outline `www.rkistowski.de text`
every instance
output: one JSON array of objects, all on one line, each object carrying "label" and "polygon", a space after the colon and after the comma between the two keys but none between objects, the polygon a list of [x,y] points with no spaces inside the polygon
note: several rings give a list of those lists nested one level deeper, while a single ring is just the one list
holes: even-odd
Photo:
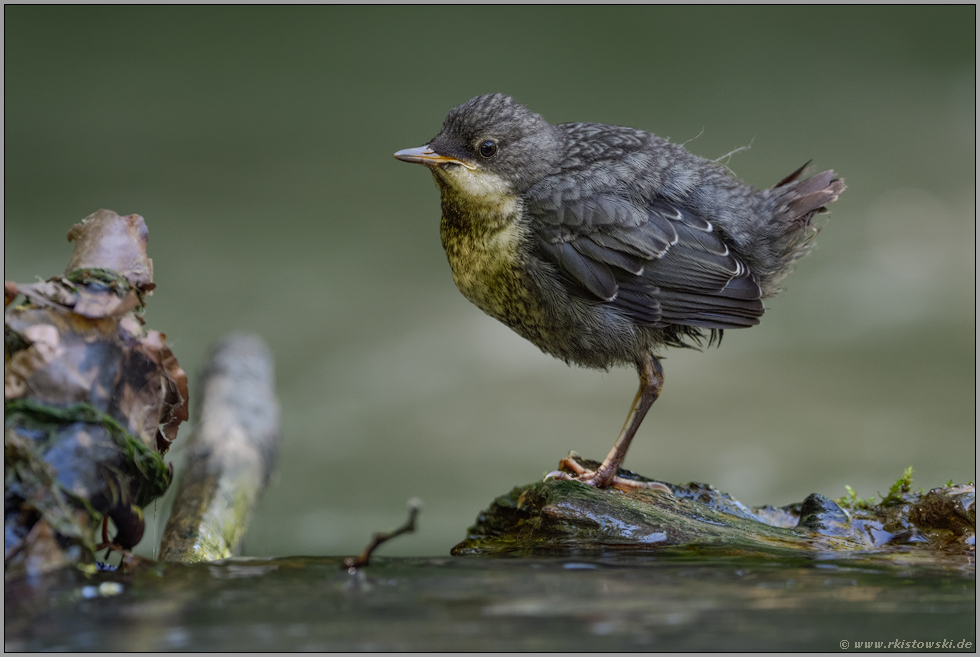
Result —
[{"label": "www.rkistowski.de text", "polygon": [[840,648],[846,650],[851,648],[858,649],[972,649],[974,645],[973,641],[964,639],[958,641],[957,640],[932,640],[928,641],[920,640],[867,641],[852,641],[844,640],[840,641]]}]

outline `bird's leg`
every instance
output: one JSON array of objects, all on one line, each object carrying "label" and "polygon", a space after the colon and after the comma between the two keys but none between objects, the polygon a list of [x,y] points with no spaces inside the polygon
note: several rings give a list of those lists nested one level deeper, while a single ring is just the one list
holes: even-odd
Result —
[{"label": "bird's leg", "polygon": [[546,478],[574,479],[596,487],[639,488],[656,489],[671,492],[666,485],[656,482],[642,482],[618,477],[617,473],[624,459],[629,446],[643,419],[661,392],[663,383],[663,371],[658,359],[650,353],[637,362],[640,384],[623,427],[614,445],[600,466],[594,471],[587,470],[570,458],[563,459],[559,466],[572,470],[578,476],[572,476],[560,471],[549,473]]},{"label": "bird's leg", "polygon": [[613,447],[595,473],[597,487],[606,487],[616,474],[624,459],[631,441],[647,413],[660,394],[663,383],[663,371],[658,359],[647,353],[637,364],[637,368],[640,380],[640,385],[623,427]]}]

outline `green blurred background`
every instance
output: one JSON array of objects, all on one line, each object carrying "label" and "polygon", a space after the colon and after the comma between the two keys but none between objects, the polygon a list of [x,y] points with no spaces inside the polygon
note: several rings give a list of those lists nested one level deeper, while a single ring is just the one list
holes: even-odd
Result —
[{"label": "green blurred background", "polygon": [[[634,442],[625,466],[672,482],[706,481],[750,504],[788,504],[815,492],[838,497],[850,483],[862,496],[885,490],[908,464],[925,488],[975,477],[975,7],[643,8],[55,7],[6,6],[5,17],[4,278],[25,282],[59,273],[69,258],[68,226],[101,207],[146,217],[158,286],[147,312],[148,326],[164,331],[194,385],[206,351],[222,334],[245,330],[263,335],[275,353],[283,439],[277,481],[262,501],[244,548],[251,555],[354,554],[377,532],[402,523],[408,497],[425,500],[419,532],[384,547],[385,554],[445,554],[493,497],[542,476],[570,449],[600,459],[612,444],[636,389],[636,374],[626,369],[605,373],[567,368],[481,313],[455,290],[438,235],[439,198],[427,171],[392,160],[393,151],[426,143],[451,107],[481,93],[504,91],[554,122],[593,121],[647,128],[713,160],[746,145],[728,164],[741,179],[766,188],[812,157],[814,172],[833,167],[849,183],[812,255],[802,262],[757,329],[728,332],[721,350],[667,353],[665,390]],[[169,503],[166,499],[147,511],[162,529]],[[149,531],[139,550],[148,555],[160,529]],[[180,469],[184,452],[179,438],[170,455]]]}]

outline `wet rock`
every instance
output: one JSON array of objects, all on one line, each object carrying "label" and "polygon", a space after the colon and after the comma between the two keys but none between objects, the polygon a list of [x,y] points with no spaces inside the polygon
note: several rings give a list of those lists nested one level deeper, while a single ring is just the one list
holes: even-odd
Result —
[{"label": "wet rock", "polygon": [[814,493],[807,497],[800,507],[800,514],[799,521],[795,529],[796,533],[803,535],[818,536],[830,539],[843,539],[859,546],[874,547],[875,543],[867,539],[867,535],[851,524],[851,519],[845,511],[832,500],[822,495]]},{"label": "wet rock", "polygon": [[[497,498],[469,530],[467,538],[452,549],[453,555],[523,554],[571,554],[580,552],[645,551],[674,546],[711,549],[732,554],[835,551],[846,552],[917,549],[972,556],[975,540],[975,493],[972,485],[936,489],[925,494],[910,491],[911,473],[909,469],[888,495],[875,505],[866,500],[848,510],[847,498],[836,501],[819,494],[812,494],[801,503],[782,507],[750,507],[706,484],[668,485],[673,495],[646,489],[595,489],[575,481],[553,480],[527,484]],[[647,478],[622,470],[619,475],[638,481]]]},{"label": "wet rock", "polygon": [[598,490],[573,481],[552,480],[519,487],[496,499],[469,531],[468,538],[453,549],[453,555],[468,555],[516,552],[535,553],[646,549],[664,546],[691,545],[731,545],[746,549],[779,549],[787,542],[803,540],[788,529],[764,523],[745,505],[733,505],[730,497],[699,484],[688,486],[670,486],[675,495],[639,489],[626,492],[612,489]]}]

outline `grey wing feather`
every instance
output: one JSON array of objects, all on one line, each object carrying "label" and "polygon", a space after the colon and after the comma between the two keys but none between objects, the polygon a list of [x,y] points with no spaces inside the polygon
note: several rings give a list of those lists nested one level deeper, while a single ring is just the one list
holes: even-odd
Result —
[{"label": "grey wing feather", "polygon": [[573,294],[589,300],[608,303],[637,324],[662,328],[674,324],[706,328],[735,328],[757,324],[763,312],[760,288],[745,265],[728,247],[709,220],[659,199],[642,206],[618,196],[608,195],[583,198],[573,191],[566,200],[551,196],[544,202],[526,204],[526,208],[537,236],[537,255],[556,266],[567,289]]},{"label": "grey wing feather", "polygon": [[730,255],[724,256],[706,252],[681,244],[677,244],[670,248],[665,255],[649,264],[644,271],[643,277],[658,286],[691,291],[695,291],[707,294],[721,294],[744,267]]},{"label": "grey wing feather", "polygon": [[578,252],[568,242],[550,242],[542,239],[539,243],[540,252],[549,260],[557,264],[561,272],[565,274],[568,278],[596,298],[605,301],[611,301],[615,298],[617,291],[617,282],[612,270],[604,263],[593,259]]},{"label": "grey wing feather", "polygon": [[619,268],[635,275],[641,275],[645,267],[644,259],[633,254],[609,247],[588,238],[579,238],[571,242],[572,247],[582,255],[589,259]]}]

